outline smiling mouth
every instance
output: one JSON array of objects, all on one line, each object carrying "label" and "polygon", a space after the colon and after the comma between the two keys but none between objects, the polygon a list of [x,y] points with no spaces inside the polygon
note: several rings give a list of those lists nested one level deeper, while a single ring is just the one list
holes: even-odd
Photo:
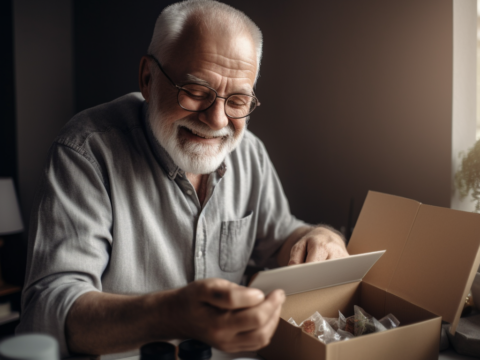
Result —
[{"label": "smiling mouth", "polygon": [[194,135],[201,138],[205,139],[209,139],[222,138],[222,136],[211,136],[202,134],[196,131],[183,126],[181,126],[181,128]]}]

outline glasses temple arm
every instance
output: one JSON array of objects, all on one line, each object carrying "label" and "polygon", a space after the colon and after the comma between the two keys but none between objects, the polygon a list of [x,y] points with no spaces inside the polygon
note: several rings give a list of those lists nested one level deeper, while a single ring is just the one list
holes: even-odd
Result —
[{"label": "glasses temple arm", "polygon": [[147,54],[147,56],[154,60],[158,66],[161,71],[165,76],[171,83],[174,86],[178,88],[178,87],[173,81],[166,73],[160,63],[156,58],[156,57],[150,54]]}]

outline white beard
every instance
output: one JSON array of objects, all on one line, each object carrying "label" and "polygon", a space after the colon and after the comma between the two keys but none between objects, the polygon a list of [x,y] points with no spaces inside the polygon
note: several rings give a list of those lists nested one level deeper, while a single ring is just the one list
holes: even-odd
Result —
[{"label": "white beard", "polygon": [[[197,120],[191,119],[195,116],[190,116],[171,122],[166,119],[166,115],[155,102],[149,102],[149,108],[148,119],[154,135],[161,145],[168,153],[176,165],[186,172],[194,174],[208,174],[217,170],[223,162],[228,154],[236,148],[243,138],[245,131],[246,125],[236,131],[232,123],[220,130],[216,131],[212,130],[209,126]],[[191,131],[196,132],[208,137],[222,137],[220,144],[202,144],[180,138],[179,131],[181,127],[185,127]],[[153,96],[154,100],[159,97]]]}]

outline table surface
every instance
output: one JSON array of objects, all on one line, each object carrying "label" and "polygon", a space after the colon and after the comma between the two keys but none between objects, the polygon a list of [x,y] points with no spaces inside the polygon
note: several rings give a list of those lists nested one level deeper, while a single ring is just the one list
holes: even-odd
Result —
[{"label": "table surface", "polygon": [[478,358],[468,356],[464,356],[457,353],[452,349],[450,348],[440,353],[439,358],[439,360],[473,360],[477,359],[478,360]]},{"label": "table surface", "polygon": [[[212,356],[211,360],[223,360],[246,359],[257,359],[261,360],[262,358],[256,355],[255,353],[251,352],[245,352],[232,354],[228,354],[215,349],[213,349],[212,352]],[[139,360],[141,356],[137,355],[133,355],[135,356],[129,356],[125,358],[120,357],[115,359],[130,360]],[[106,358],[102,355],[101,360],[103,360]],[[108,360],[110,360],[109,357]]]},{"label": "table surface", "polygon": [[[251,359],[256,359],[260,360],[263,359],[252,352],[245,352],[232,354],[228,354],[215,349],[213,349],[212,354],[211,360],[232,360],[244,358]],[[479,360],[477,358],[466,356],[461,355],[457,353],[453,349],[449,349],[444,351],[439,354],[439,360]],[[138,350],[136,355],[131,354],[119,355],[111,355],[101,356],[101,360],[120,360],[118,359],[127,360],[139,360],[140,356],[138,354]]]}]

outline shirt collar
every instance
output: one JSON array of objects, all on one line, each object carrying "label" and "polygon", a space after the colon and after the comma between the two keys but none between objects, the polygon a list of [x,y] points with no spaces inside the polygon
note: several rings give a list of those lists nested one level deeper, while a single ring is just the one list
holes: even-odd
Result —
[{"label": "shirt collar", "polygon": [[[142,112],[144,126],[147,139],[156,158],[158,162],[162,167],[165,171],[170,180],[174,180],[177,176],[177,175],[184,176],[185,172],[181,168],[176,165],[171,157],[165,149],[161,145],[158,141],[153,132],[151,128],[150,123],[148,120],[148,103],[145,101],[143,105]],[[220,178],[224,176],[227,168],[224,160],[216,172]]]}]

